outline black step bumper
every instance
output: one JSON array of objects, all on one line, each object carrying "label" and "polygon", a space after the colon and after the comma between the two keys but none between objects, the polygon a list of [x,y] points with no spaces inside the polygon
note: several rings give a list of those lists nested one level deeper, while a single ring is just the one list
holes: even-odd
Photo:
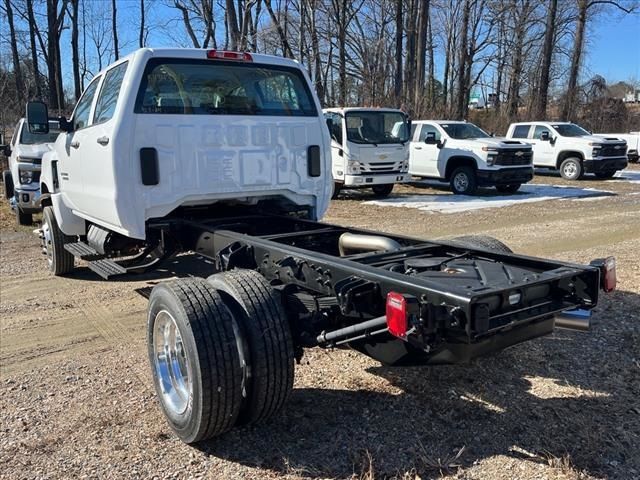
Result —
[{"label": "black step bumper", "polygon": [[583,162],[584,168],[586,173],[593,173],[609,171],[616,171],[621,170],[627,167],[628,163],[628,159],[624,157],[620,157],[618,158],[598,160],[586,160]]},{"label": "black step bumper", "polygon": [[533,167],[529,168],[506,168],[498,170],[477,170],[477,174],[478,184],[481,186],[505,185],[526,183],[533,179]]}]

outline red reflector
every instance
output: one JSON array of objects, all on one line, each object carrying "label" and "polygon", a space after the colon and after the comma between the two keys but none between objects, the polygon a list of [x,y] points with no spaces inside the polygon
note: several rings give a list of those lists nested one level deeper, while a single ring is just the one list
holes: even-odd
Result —
[{"label": "red reflector", "polygon": [[391,292],[387,294],[386,309],[386,319],[389,332],[393,335],[400,338],[406,338],[408,322],[407,315],[407,303],[405,297],[401,294],[395,292]]},{"label": "red reflector", "polygon": [[207,58],[212,59],[234,60],[241,61],[253,61],[251,54],[246,52],[225,51],[215,50],[207,50]]},{"label": "red reflector", "polygon": [[614,257],[608,257],[603,261],[602,271],[604,279],[603,284],[603,288],[605,292],[610,292],[615,290],[617,284],[616,267],[616,262]]}]

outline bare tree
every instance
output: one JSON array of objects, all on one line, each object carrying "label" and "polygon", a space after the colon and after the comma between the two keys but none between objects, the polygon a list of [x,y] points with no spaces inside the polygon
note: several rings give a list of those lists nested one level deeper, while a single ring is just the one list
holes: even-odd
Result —
[{"label": "bare tree", "polygon": [[10,0],[5,0],[5,12],[6,14],[10,32],[10,40],[13,64],[14,72],[14,79],[18,103],[23,103],[24,95],[24,85],[18,50],[12,7]]}]

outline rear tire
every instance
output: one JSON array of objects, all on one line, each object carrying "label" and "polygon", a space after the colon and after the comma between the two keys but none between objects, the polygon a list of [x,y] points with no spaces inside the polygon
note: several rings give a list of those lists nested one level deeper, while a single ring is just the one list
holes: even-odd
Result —
[{"label": "rear tire", "polygon": [[148,351],[154,384],[161,407],[170,426],[182,441],[189,444],[208,439],[229,430],[235,425],[240,409],[242,398],[242,378],[238,352],[232,319],[220,295],[203,279],[192,278],[164,282],[154,287],[149,298],[147,340]]},{"label": "rear tire", "polygon": [[580,159],[576,157],[571,157],[562,161],[560,168],[560,173],[562,177],[567,180],[577,180],[582,178],[584,174],[583,169],[582,163]]},{"label": "rear tire", "polygon": [[475,171],[472,167],[463,166],[455,169],[452,173],[450,179],[450,187],[454,194],[465,195],[472,195],[476,193],[477,189],[477,180]]},{"label": "rear tire", "polygon": [[46,206],[43,211],[43,216],[41,228],[41,232],[43,252],[46,254],[50,271],[57,276],[63,275],[73,270],[75,260],[73,255],[64,249],[64,244],[69,243],[73,240],[64,234],[59,228],[52,206]]},{"label": "rear tire", "polygon": [[14,185],[11,172],[8,170],[2,172],[3,187],[4,185],[3,191],[5,199],[10,200],[14,195]]},{"label": "rear tire", "polygon": [[15,208],[16,216],[16,220],[18,225],[23,226],[29,226],[33,224],[33,217],[31,213],[24,213],[17,204]]},{"label": "rear tire", "polygon": [[462,236],[451,239],[451,241],[461,246],[473,248],[485,249],[501,253],[513,253],[513,251],[505,244],[501,241],[493,237],[485,235],[470,235],[466,236]]},{"label": "rear tire", "polygon": [[239,417],[239,423],[253,423],[267,419],[281,410],[293,387],[294,371],[294,350],[292,337],[287,317],[276,293],[263,276],[257,272],[249,270],[233,270],[210,276],[207,281],[222,295],[232,314],[240,326],[248,349],[248,371],[246,400]]},{"label": "rear tire", "polygon": [[342,184],[335,182],[333,184],[333,192],[331,198],[332,199],[337,199],[342,189]]},{"label": "rear tire", "polygon": [[496,190],[501,193],[510,194],[516,193],[520,188],[522,184],[512,184],[508,185],[496,185]]},{"label": "rear tire", "polygon": [[372,187],[373,192],[376,197],[381,198],[387,197],[392,191],[394,187],[394,184],[385,184],[381,185],[376,185]]},{"label": "rear tire", "polygon": [[611,170],[613,171],[608,171],[596,172],[595,175],[597,178],[602,179],[607,179],[611,178],[615,175],[616,171],[617,170]]}]

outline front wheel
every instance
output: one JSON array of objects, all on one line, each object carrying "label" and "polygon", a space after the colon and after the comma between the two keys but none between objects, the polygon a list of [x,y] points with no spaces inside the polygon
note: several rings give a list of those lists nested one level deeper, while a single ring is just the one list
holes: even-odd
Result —
[{"label": "front wheel", "polygon": [[53,207],[47,205],[43,211],[41,230],[42,249],[47,258],[49,269],[54,275],[58,276],[66,274],[73,270],[74,266],[74,256],[64,248],[64,244],[72,241],[60,229],[54,214]]},{"label": "front wheel", "polygon": [[333,200],[337,199],[340,193],[342,188],[342,184],[340,183],[334,182],[333,185],[333,190],[331,198]]},{"label": "front wheel", "polygon": [[467,195],[473,195],[477,190],[477,180],[475,171],[472,167],[463,166],[455,169],[451,175],[450,182],[451,189],[454,194]]},{"label": "front wheel", "polygon": [[373,192],[376,197],[387,197],[392,191],[394,187],[394,184],[385,184],[381,185],[377,185],[373,186],[372,187]]},{"label": "front wheel", "polygon": [[23,226],[27,226],[32,225],[33,221],[33,217],[32,214],[23,212],[17,204],[15,208],[16,216],[16,221],[18,225]]},{"label": "front wheel", "polygon": [[583,177],[583,167],[580,159],[575,157],[564,159],[560,166],[560,173],[562,177],[567,180],[577,180]]},{"label": "front wheel", "polygon": [[521,185],[522,184],[511,184],[509,185],[496,185],[496,190],[501,193],[511,194],[516,192],[520,189]]},{"label": "front wheel", "polygon": [[14,185],[11,172],[8,170],[2,172],[2,178],[4,187],[3,191],[5,199],[10,200],[14,195]]},{"label": "front wheel", "polygon": [[613,171],[606,171],[596,172],[595,175],[597,178],[602,179],[608,179],[613,177],[616,172],[616,170],[611,170]]}]

